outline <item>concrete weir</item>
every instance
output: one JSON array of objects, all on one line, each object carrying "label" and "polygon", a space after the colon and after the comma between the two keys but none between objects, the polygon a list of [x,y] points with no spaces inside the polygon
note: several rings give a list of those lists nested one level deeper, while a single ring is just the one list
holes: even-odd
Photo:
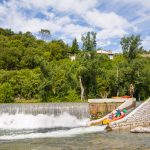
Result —
[{"label": "concrete weir", "polygon": [[150,127],[150,98],[147,100],[138,107],[132,111],[132,112],[122,119],[114,122],[111,122],[109,125],[110,128],[115,129],[130,129],[132,132],[132,128],[133,129],[140,126],[145,127]]},{"label": "concrete weir", "polygon": [[[107,98],[105,99],[90,99],[88,100],[89,104],[89,106],[91,117],[94,116],[98,117],[101,119],[96,119],[89,122],[89,125],[96,125],[101,124],[102,121],[108,117],[108,115],[105,115],[111,112],[113,112],[114,114],[115,109],[128,109],[126,110],[133,108],[135,108],[136,103],[136,99],[134,98]],[[98,114],[103,114],[103,111],[105,116],[98,116]]]}]

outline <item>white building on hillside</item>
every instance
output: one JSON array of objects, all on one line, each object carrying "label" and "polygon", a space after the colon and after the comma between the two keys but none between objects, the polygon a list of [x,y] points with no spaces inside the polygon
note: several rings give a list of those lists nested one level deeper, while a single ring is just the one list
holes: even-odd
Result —
[{"label": "white building on hillside", "polygon": [[76,55],[70,55],[69,57],[71,61],[75,61],[76,59]]},{"label": "white building on hillside", "polygon": [[104,54],[109,55],[107,56],[111,59],[113,59],[113,55],[115,55],[111,52],[113,51],[100,50],[97,50],[97,54]]}]

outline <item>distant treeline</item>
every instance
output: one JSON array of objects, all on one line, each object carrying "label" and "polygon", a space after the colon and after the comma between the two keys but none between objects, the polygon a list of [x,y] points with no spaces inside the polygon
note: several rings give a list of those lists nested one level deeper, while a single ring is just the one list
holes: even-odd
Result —
[{"label": "distant treeline", "polygon": [[[40,102],[68,102],[85,101],[89,98],[100,98],[116,96],[129,95],[129,87],[131,83],[135,86],[134,96],[138,99],[145,99],[150,96],[150,59],[147,57],[142,57],[141,53],[149,53],[141,48],[141,41],[140,36],[133,35],[128,37],[123,37],[120,43],[122,47],[122,54],[116,54],[111,61],[107,55],[101,55],[96,53],[96,33],[92,32],[88,32],[86,35],[82,36],[83,47],[80,50],[76,37],[72,42],[71,46],[66,45],[63,40],[50,40],[50,31],[42,29],[39,33],[41,39],[37,39],[31,32],[21,33],[23,32],[15,33],[9,29],[4,29],[0,28],[0,102],[2,103],[23,101],[24,102],[32,102],[37,100]],[[72,60],[72,55],[75,60]]]}]

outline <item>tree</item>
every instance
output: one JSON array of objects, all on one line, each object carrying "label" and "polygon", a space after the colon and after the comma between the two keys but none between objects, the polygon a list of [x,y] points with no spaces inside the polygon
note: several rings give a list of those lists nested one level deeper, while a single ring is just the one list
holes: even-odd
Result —
[{"label": "tree", "polygon": [[147,93],[149,93],[149,89],[150,90],[148,86],[149,86],[150,82],[150,67],[149,63],[150,64],[149,60],[146,59],[141,57],[141,58],[134,59],[134,60],[131,65],[132,65],[132,78],[134,79],[132,79],[134,82],[135,88],[135,92],[134,96],[140,101],[141,98],[142,100],[144,96],[146,98],[148,97]]},{"label": "tree", "polygon": [[[135,87],[134,97],[138,98],[142,100],[149,97],[150,89],[150,60],[148,57],[144,57],[139,53],[145,53],[147,52],[142,50],[140,37],[136,36],[126,37],[122,38],[121,42],[124,52],[123,54],[116,54],[113,60],[110,60],[107,55],[98,55],[96,52],[96,33],[92,32],[89,32],[82,37],[83,45],[84,50],[78,53],[79,47],[76,38],[72,40],[72,45],[68,46],[63,40],[54,40],[47,42],[41,39],[36,39],[31,32],[21,33],[14,33],[10,30],[0,28],[0,102],[13,102],[14,99],[27,100],[39,99],[43,102],[70,102],[81,101],[80,96],[82,100],[87,100],[88,98],[109,97],[115,96],[118,92],[118,96],[127,95],[129,94],[129,86],[132,82]],[[41,31],[41,37],[43,33],[43,39],[48,39],[49,32],[45,31]],[[69,58],[69,53],[77,55],[75,61],[71,61]]]},{"label": "tree", "polygon": [[92,41],[92,46],[93,50],[96,50],[96,43],[97,45],[96,40],[96,33],[95,32],[91,32],[92,37],[91,41],[92,39],[91,43]]},{"label": "tree", "polygon": [[42,102],[48,102],[51,95],[51,86],[49,82],[50,81],[47,81],[43,82],[41,86],[40,95]]},{"label": "tree", "polygon": [[40,64],[42,60],[42,51],[41,53],[40,49],[30,48],[26,48],[26,51],[24,52],[24,56],[23,56],[21,61],[20,62],[21,66],[23,67],[32,69],[40,65]]},{"label": "tree", "polygon": [[13,95],[14,97],[14,92],[10,84],[6,82],[0,85],[0,92],[1,90],[0,95],[0,102],[5,103],[9,103],[14,102],[14,98]]},{"label": "tree", "polygon": [[98,61],[96,52],[84,52],[86,51],[79,53],[79,55],[77,57],[77,63],[79,63],[76,73],[76,77],[77,76],[80,87],[80,91],[81,95],[80,93],[81,100],[84,100],[90,98],[96,97],[96,92],[97,94],[96,87],[96,69],[99,69],[95,67],[100,67],[96,64],[99,63],[99,59]]},{"label": "tree", "polygon": [[84,50],[91,51],[92,50],[96,50],[96,33],[94,32],[87,32],[86,36],[84,36],[82,35],[81,39],[83,43],[82,49]]},{"label": "tree", "polygon": [[39,32],[40,35],[43,40],[48,40],[51,34],[51,32],[47,29],[41,29]]},{"label": "tree", "polygon": [[78,52],[79,50],[79,46],[76,38],[74,38],[72,43],[71,50],[71,54],[74,54]]},{"label": "tree", "polygon": [[85,73],[86,72],[86,68],[83,66],[79,66],[77,72],[77,78],[79,78],[80,88],[81,93],[80,96],[81,100],[85,100],[85,89],[82,77]]},{"label": "tree", "polygon": [[35,38],[33,34],[30,32],[28,31],[25,33],[24,34],[26,37]]},{"label": "tree", "polygon": [[11,36],[15,34],[11,29],[6,29],[0,28],[0,35]]},{"label": "tree", "polygon": [[141,40],[139,35],[135,36],[136,35],[132,35],[129,37],[124,37],[122,38],[120,43],[122,47],[124,57],[128,59],[128,61],[129,61],[136,58],[138,53],[141,51],[142,47],[140,47],[141,43]]},{"label": "tree", "polygon": [[51,41],[48,45],[48,48],[50,52],[50,59],[52,60],[56,60],[63,59],[69,56],[68,55],[69,50],[68,45],[67,45],[61,40],[55,40]]}]

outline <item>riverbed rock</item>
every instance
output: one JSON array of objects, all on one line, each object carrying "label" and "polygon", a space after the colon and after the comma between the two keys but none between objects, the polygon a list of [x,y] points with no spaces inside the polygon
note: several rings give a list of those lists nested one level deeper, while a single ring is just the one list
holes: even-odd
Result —
[{"label": "riverbed rock", "polygon": [[133,129],[130,131],[133,133],[150,133],[150,127],[137,127]]}]

